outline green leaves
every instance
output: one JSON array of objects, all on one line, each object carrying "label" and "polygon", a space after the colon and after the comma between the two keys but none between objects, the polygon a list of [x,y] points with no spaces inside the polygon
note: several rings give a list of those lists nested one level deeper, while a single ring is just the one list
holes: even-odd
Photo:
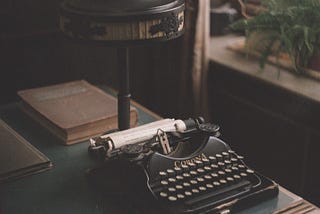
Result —
[{"label": "green leaves", "polygon": [[319,52],[320,43],[320,0],[266,0],[262,3],[269,9],[262,12],[253,18],[240,20],[231,25],[231,28],[235,30],[245,30],[248,37],[253,32],[277,32],[275,34],[265,35],[264,39],[273,43],[277,40],[280,41],[281,45],[276,52],[272,51],[272,48],[267,48],[262,52],[260,62],[263,66],[269,55],[274,53],[280,54],[281,51],[289,54],[293,63],[296,72],[301,72],[301,67],[307,67],[309,60],[316,50]]}]

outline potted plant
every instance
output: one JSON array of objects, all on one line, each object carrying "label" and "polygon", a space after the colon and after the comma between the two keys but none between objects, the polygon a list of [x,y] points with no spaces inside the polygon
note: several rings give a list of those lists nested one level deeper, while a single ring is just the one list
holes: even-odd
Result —
[{"label": "potted plant", "polygon": [[[278,58],[281,54],[286,53],[290,58],[295,72],[300,73],[304,72],[304,68],[318,63],[315,63],[310,60],[318,60],[318,56],[320,52],[320,0],[267,0],[262,2],[266,9],[261,12],[256,16],[249,18],[240,19],[231,25],[231,29],[236,30],[244,30],[246,35],[246,41],[249,42],[253,35],[258,36],[254,44],[248,45],[248,47],[253,46],[260,51],[261,55],[260,62],[262,69],[269,55],[274,55]],[[316,68],[312,68],[315,69],[320,70]]]}]

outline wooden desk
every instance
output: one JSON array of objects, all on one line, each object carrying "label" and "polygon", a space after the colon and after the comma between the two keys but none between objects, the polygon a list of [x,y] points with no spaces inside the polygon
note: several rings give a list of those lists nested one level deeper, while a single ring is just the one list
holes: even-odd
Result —
[{"label": "wooden desk", "polygon": [[[0,193],[0,213],[39,213],[43,214],[48,213],[108,213],[112,214],[137,213],[161,213],[149,207],[140,207],[133,203],[130,199],[126,198],[119,199],[107,198],[101,194],[96,192],[90,187],[85,178],[85,171],[90,168],[95,167],[96,163],[90,159],[87,152],[88,144],[87,142],[77,144],[70,146],[64,146],[57,143],[55,137],[34,122],[19,109],[17,103],[4,106],[0,109],[0,117],[31,143],[52,160],[54,164],[54,168],[50,170],[1,185]],[[298,196],[292,194],[281,188],[278,197],[266,201],[256,206],[243,211],[242,213],[269,213],[277,209],[283,208],[294,202],[301,200]],[[158,117],[145,109],[138,106],[141,124],[152,121],[157,120]]]}]

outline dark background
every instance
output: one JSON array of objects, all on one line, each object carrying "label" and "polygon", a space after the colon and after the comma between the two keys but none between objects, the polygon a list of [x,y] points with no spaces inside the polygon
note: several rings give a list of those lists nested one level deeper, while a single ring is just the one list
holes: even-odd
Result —
[{"label": "dark background", "polygon": [[[59,32],[57,27],[58,19],[59,1],[39,0],[28,0],[24,1],[12,0],[5,0],[1,2],[0,13],[0,69],[1,73],[0,84],[0,105],[17,100],[16,92],[20,90],[80,79],[85,79],[94,84],[105,84],[116,89],[118,85],[117,76],[117,60],[115,47],[96,45],[76,42],[66,38]],[[179,82],[179,72],[175,72],[181,64],[179,53],[183,38],[170,41],[155,43],[151,45],[131,47],[130,54],[130,75],[132,98],[164,117],[176,117],[188,115],[189,111],[181,112],[178,108],[177,102]]]},{"label": "dark background", "polygon": [[320,103],[313,101],[302,96],[253,77],[244,74],[227,66],[215,62],[211,62],[211,72],[209,72],[209,97],[211,114],[214,121],[222,127],[222,138],[236,151],[244,155],[246,164],[263,174],[268,176],[284,187],[293,192],[320,206],[320,155],[319,157],[320,146],[319,142],[320,136]]}]

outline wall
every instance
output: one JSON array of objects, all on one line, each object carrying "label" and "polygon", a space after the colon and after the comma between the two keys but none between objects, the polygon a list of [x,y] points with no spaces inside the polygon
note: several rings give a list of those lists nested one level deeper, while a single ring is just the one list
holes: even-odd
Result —
[{"label": "wall", "polygon": [[[17,1],[13,0],[4,0],[0,9],[0,25],[1,29],[0,36],[0,69],[1,73],[0,86],[0,105],[17,100],[16,91],[18,90],[79,79],[85,79],[95,84],[107,84],[117,89],[117,61],[115,48],[105,46],[89,45],[68,40],[59,33],[57,26],[58,9],[60,1],[36,0]],[[137,47],[133,47],[131,51],[131,85],[132,97],[139,102],[165,117],[177,117],[180,113],[177,107],[179,80],[178,68],[181,64],[179,57],[179,51],[182,44],[182,38],[169,42]]]}]

